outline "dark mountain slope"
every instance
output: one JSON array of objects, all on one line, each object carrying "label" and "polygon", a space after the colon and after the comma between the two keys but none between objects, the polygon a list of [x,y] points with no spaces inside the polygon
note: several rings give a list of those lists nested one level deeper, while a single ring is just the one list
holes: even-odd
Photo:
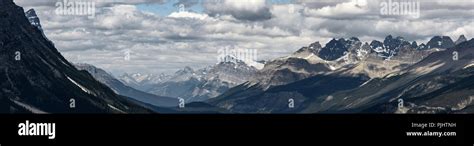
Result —
[{"label": "dark mountain slope", "polygon": [[[149,112],[149,110],[143,108],[129,101],[128,98],[117,95],[106,86],[95,80],[90,74],[85,71],[79,71],[72,65],[60,54],[52,43],[45,38],[40,30],[31,24],[25,16],[24,9],[16,5],[10,0],[2,0],[0,3],[0,63],[0,99],[2,106],[1,113],[21,112],[25,111],[36,113],[122,113]],[[75,107],[70,107],[73,100]]]}]

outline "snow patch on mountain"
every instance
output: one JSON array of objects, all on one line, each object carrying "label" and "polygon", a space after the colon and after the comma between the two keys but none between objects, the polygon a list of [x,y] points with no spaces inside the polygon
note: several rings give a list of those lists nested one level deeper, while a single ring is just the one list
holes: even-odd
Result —
[{"label": "snow patch on mountain", "polygon": [[48,113],[37,108],[27,104],[23,103],[19,101],[9,99],[11,100],[11,101],[20,106],[35,114],[48,114]]},{"label": "snow patch on mountain", "polygon": [[107,104],[108,107],[113,109],[113,110],[117,111],[121,113],[127,113],[123,111],[110,104]]},{"label": "snow patch on mountain", "polygon": [[254,61],[245,61],[245,63],[249,66],[256,68],[258,70],[259,70],[263,69],[265,64]]},{"label": "snow patch on mountain", "polygon": [[84,87],[72,79],[68,76],[66,76],[69,81],[70,81],[78,87],[83,91],[86,93],[94,95],[90,90]]},{"label": "snow patch on mountain", "polygon": [[474,62],[472,62],[472,63],[467,65],[464,67],[462,68],[465,69],[470,67],[474,67]]}]

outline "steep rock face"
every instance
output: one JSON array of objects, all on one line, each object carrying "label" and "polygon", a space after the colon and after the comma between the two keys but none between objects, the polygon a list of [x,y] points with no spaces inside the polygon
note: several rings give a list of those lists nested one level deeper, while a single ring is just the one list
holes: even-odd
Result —
[{"label": "steep rock face", "polygon": [[[96,81],[91,75],[86,72],[79,71],[64,58],[57,50],[54,46],[42,33],[37,27],[32,25],[25,16],[24,10],[20,7],[16,5],[10,0],[2,0],[0,3],[0,60],[2,63],[0,65],[0,89],[0,112],[5,113],[25,112],[42,113],[118,113],[141,112],[147,112],[149,111],[130,101],[127,97],[117,95],[106,86]],[[70,105],[74,102],[74,106]]]},{"label": "steep rock face", "polygon": [[37,15],[35,10],[33,9],[29,9],[25,14],[25,15],[30,23],[32,23],[30,24],[34,26],[39,30],[40,30],[42,35],[44,35],[42,36],[50,42],[48,43],[52,43],[53,45],[53,42],[48,39],[45,34],[41,25],[39,17]]},{"label": "steep rock face", "polygon": [[399,36],[394,38],[393,36],[389,35],[386,37],[385,38],[383,42],[382,42],[375,40],[373,40],[370,44],[371,47],[373,52],[374,52],[379,56],[384,58],[385,59],[389,59],[393,57],[394,56],[398,55],[399,51],[403,48],[416,48],[418,47],[415,41],[411,43],[407,41],[402,37]]},{"label": "steep rock face", "polygon": [[40,20],[37,15],[35,10],[33,9],[28,10],[25,14],[25,15],[28,19],[31,24],[32,25],[36,27],[41,31],[43,31],[40,21]]},{"label": "steep rock face", "polygon": [[333,38],[333,39],[324,46],[318,54],[319,57],[325,60],[329,60],[330,61],[335,60],[345,55],[353,43],[360,41],[356,38],[354,38],[347,40],[346,40],[343,38],[337,39],[337,40]]}]

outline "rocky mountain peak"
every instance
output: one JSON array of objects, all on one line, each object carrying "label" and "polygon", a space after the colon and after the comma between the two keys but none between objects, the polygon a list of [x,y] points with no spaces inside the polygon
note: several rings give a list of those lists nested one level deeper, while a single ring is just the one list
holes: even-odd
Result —
[{"label": "rocky mountain peak", "polygon": [[31,10],[28,10],[25,14],[31,24],[32,25],[36,27],[41,31],[43,31],[40,21],[34,9],[29,9]]},{"label": "rocky mountain peak", "polygon": [[467,41],[466,37],[464,35],[460,35],[460,37],[455,41],[455,45],[457,45],[466,41]]},{"label": "rocky mountain peak", "polygon": [[325,60],[335,60],[343,56],[345,52],[347,52],[349,49],[352,43],[351,42],[353,41],[348,41],[343,38],[337,39],[337,40],[334,38],[326,44],[321,50],[318,54],[319,57]]},{"label": "rocky mountain peak", "polygon": [[428,49],[435,48],[442,48],[444,49],[453,47],[455,45],[451,38],[448,36],[435,36],[426,44],[428,47]]}]

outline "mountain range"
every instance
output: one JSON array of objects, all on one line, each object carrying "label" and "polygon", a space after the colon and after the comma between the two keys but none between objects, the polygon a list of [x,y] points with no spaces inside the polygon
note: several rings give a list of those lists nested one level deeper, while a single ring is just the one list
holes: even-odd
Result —
[{"label": "mountain range", "polygon": [[432,49],[420,49],[416,42],[411,43],[407,41],[402,37],[393,37],[389,34],[383,42],[375,40],[369,44],[361,42],[358,38],[354,37],[347,39],[342,38],[336,39],[335,38],[330,41],[323,47],[317,42],[311,44],[307,47],[303,47],[294,53],[292,55],[268,61],[263,69],[257,72],[257,76],[254,76],[250,82],[259,83],[263,88],[267,89],[273,86],[283,85],[307,78],[312,76],[334,72],[338,72],[341,74],[363,74],[371,78],[378,77],[382,77],[389,73],[400,70],[419,61],[431,53],[438,50]]},{"label": "mountain range", "polygon": [[[387,36],[383,44],[373,40],[369,48],[367,43],[360,45],[354,37],[348,40],[342,39],[333,39],[323,48],[315,42],[308,47],[304,47],[290,56],[277,59],[266,64],[264,69],[273,71],[286,69],[287,70],[262,79],[276,79],[281,82],[267,82],[260,80],[250,81],[230,89],[219,96],[208,101],[209,104],[237,113],[458,113],[467,113],[472,112],[474,94],[472,81],[474,40],[462,41],[465,36],[461,36],[455,47],[449,37],[434,36],[429,42],[441,42],[435,47],[422,48],[406,41],[401,37]],[[337,50],[345,50],[337,56],[324,57],[325,53]],[[458,61],[452,58],[457,53]],[[398,108],[400,99],[403,106]],[[290,101],[295,107],[289,107]],[[296,59],[299,63],[294,63]],[[329,51],[321,51],[325,49]]]},{"label": "mountain range", "polygon": [[43,33],[39,23],[39,19],[36,19],[34,10],[27,11],[26,15],[22,7],[17,6],[12,0],[2,0],[0,3],[0,53],[0,81],[0,113],[147,113],[152,111],[137,104],[128,97],[121,96],[116,94],[107,86],[97,81],[88,73],[84,71],[79,71],[60,54],[52,42],[47,39]]},{"label": "mountain range", "polygon": [[[462,34],[455,42],[448,36],[434,36],[428,42],[419,44],[415,41],[409,41],[402,37],[389,35],[382,40],[362,41],[358,37],[342,38],[333,38],[323,46],[319,41],[300,48],[295,52],[286,56],[259,62],[247,62],[234,58],[229,62],[220,62],[204,68],[196,69],[186,67],[171,74],[124,74],[117,79],[104,70],[89,64],[78,63],[72,64],[66,60],[46,36],[36,13],[33,9],[25,11],[11,0],[1,0],[0,5],[0,66],[0,113],[147,113],[151,112],[166,113],[331,113],[474,113],[474,39],[469,40]],[[181,99],[185,101],[185,107],[178,107]]]},{"label": "mountain range", "polygon": [[214,65],[201,69],[195,70],[190,67],[186,67],[178,71],[171,75],[135,74],[125,74],[119,77],[121,81],[130,86],[149,93],[157,95],[184,99],[186,102],[203,101],[217,96],[226,91],[230,88],[247,81],[255,74],[258,69],[242,61],[237,61],[233,62],[220,62]]},{"label": "mountain range", "polygon": [[[459,61],[459,66],[468,66],[472,56],[462,50],[468,50],[470,42],[462,35],[454,43],[449,36],[434,36],[425,44],[418,45],[416,41],[410,42],[399,36],[395,37],[389,35],[382,41],[362,42],[357,37],[332,39],[323,47],[319,42],[315,42],[306,47],[302,47],[291,55],[267,61],[262,69],[249,69],[253,72],[240,74],[239,81],[230,85],[225,82],[216,82],[206,90],[211,90],[217,87],[225,87],[214,95],[196,100],[189,100],[189,102],[199,102],[203,101],[208,104],[194,104],[199,107],[199,105],[209,108],[234,113],[316,113],[327,112],[332,113],[336,112],[351,113],[365,112],[388,113],[423,113],[462,112],[469,111],[468,105],[470,105],[473,96],[464,96],[452,101],[453,105],[435,106],[421,103],[422,99],[417,102],[411,101],[410,96],[393,91],[398,88],[403,91],[408,85],[400,84],[392,85],[394,75],[407,74],[407,70],[421,70],[425,72],[431,72],[429,65],[419,65],[423,62],[433,62],[433,56],[442,53],[446,57],[444,61],[449,61],[449,56],[455,50],[459,53],[463,53],[463,60],[468,62]],[[173,75],[161,75],[158,84],[153,84],[148,92],[159,95],[168,95],[176,97],[197,97],[189,93],[198,89],[206,89],[200,83],[209,81],[209,77],[220,76],[210,72],[208,78],[202,78],[209,68],[220,68],[221,63],[214,66],[196,71],[188,67],[177,72]],[[427,77],[423,82],[429,82],[408,86],[412,88],[421,88],[428,91],[410,91],[419,95],[430,94],[436,89],[429,89],[434,79]],[[421,78],[426,76],[402,75],[400,80],[415,82],[411,79]],[[397,104],[398,99],[406,100],[404,108],[394,109]],[[380,93],[375,93],[385,91],[390,93],[390,97],[377,97]],[[232,73],[224,72],[233,76],[242,71],[241,67],[233,67],[239,69]],[[461,76],[457,71],[447,80]],[[291,99],[292,104],[299,105],[289,109],[288,104]],[[449,84],[435,83],[439,87],[449,86]],[[428,110],[431,108],[444,108],[436,111]],[[357,101],[365,98],[369,98],[365,102]],[[460,92],[470,94],[471,90]],[[392,92],[401,94],[396,96]],[[372,90],[381,88],[385,90]],[[442,73],[436,78],[441,78]],[[170,93],[181,93],[172,95]]]}]

